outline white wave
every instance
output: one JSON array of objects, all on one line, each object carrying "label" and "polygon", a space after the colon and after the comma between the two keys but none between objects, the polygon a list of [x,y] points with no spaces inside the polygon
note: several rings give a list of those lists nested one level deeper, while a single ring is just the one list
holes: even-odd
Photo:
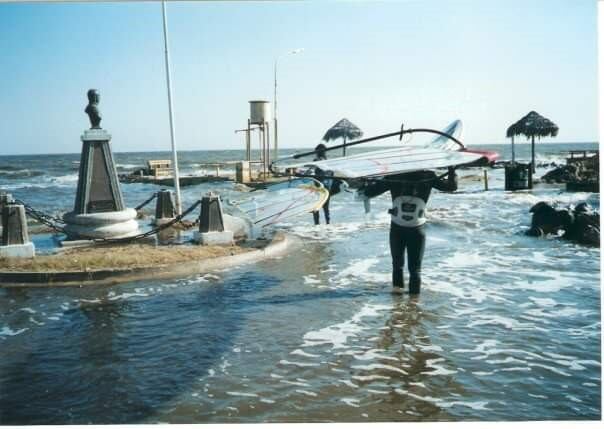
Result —
[{"label": "white wave", "polygon": [[525,323],[521,323],[514,319],[502,316],[492,315],[476,315],[475,318],[480,319],[470,322],[467,327],[471,327],[487,325],[503,325],[506,329],[517,330],[528,330],[533,329],[534,325]]},{"label": "white wave", "polygon": [[418,348],[423,352],[441,352],[443,351],[442,347],[441,347],[437,345],[427,345],[417,344]]},{"label": "white wave", "polygon": [[15,336],[27,331],[30,328],[25,328],[14,330],[7,326],[4,326],[0,332],[0,337]]},{"label": "white wave", "polygon": [[431,371],[425,371],[421,372],[422,374],[435,376],[438,375],[450,375],[459,372],[455,370],[450,370],[441,365],[437,365],[435,364],[446,360],[443,358],[437,358],[435,359],[430,359],[426,360],[426,366],[434,369]]},{"label": "white wave", "polygon": [[305,382],[295,381],[284,380],[280,380],[280,383],[297,386],[304,387],[310,387],[310,385],[309,384]]},{"label": "white wave", "polygon": [[428,396],[422,396],[415,394],[403,389],[397,388],[395,390],[396,394],[397,393],[408,396],[415,399],[427,402],[432,403],[438,404],[443,402],[443,399],[439,398],[436,398]]},{"label": "white wave", "polygon": [[279,364],[286,365],[291,365],[301,367],[316,367],[321,365],[317,363],[292,362],[292,361],[285,360],[281,360],[280,362],[279,360]]},{"label": "white wave", "polygon": [[251,397],[258,397],[258,395],[254,393],[235,392],[226,391],[225,393],[231,396]]},{"label": "white wave", "polygon": [[542,368],[557,374],[562,375],[565,377],[570,377],[572,376],[568,373],[563,371],[562,370],[549,365],[544,365],[540,363],[529,363],[528,365],[531,367],[535,367]]},{"label": "white wave", "polygon": [[294,391],[301,394],[302,394],[306,396],[314,397],[319,396],[314,392],[303,390],[298,389]]},{"label": "white wave", "polygon": [[389,306],[365,304],[358,313],[353,316],[350,320],[315,331],[310,331],[304,335],[304,343],[301,347],[311,347],[321,345],[331,345],[333,349],[345,348],[349,337],[355,337],[366,328],[361,325],[362,319],[368,317],[375,317],[379,315],[382,310],[392,309]]},{"label": "white wave", "polygon": [[392,377],[382,375],[374,374],[373,375],[369,375],[365,376],[357,375],[352,376],[353,379],[361,381],[385,380],[390,380],[391,378]]},{"label": "white wave", "polygon": [[300,349],[297,349],[289,353],[292,355],[297,355],[301,356],[314,358],[316,357],[320,357],[320,355],[308,353]]},{"label": "white wave", "polygon": [[550,298],[540,298],[529,296],[528,299],[532,301],[536,304],[542,307],[551,307],[556,305],[557,303],[554,299]]},{"label": "white wave", "polygon": [[488,258],[483,257],[477,252],[471,252],[469,253],[457,251],[454,253],[444,261],[443,265],[450,267],[457,268],[465,267],[480,266],[484,265]]},{"label": "white wave", "polygon": [[409,374],[407,372],[397,367],[389,365],[381,364],[369,364],[367,365],[352,365],[351,368],[356,369],[358,369],[368,371],[376,370],[376,369],[380,370],[384,370],[396,372],[405,375]]},{"label": "white wave", "polygon": [[127,292],[109,297],[109,300],[113,301],[116,300],[126,300],[133,297],[147,297],[150,295],[146,293],[135,293],[137,292],[129,293],[125,293]]},{"label": "white wave", "polygon": [[379,353],[385,350],[377,349],[371,349],[360,353],[353,353],[354,358],[358,360],[387,360],[398,361],[398,358],[381,354]]},{"label": "white wave", "polygon": [[30,316],[29,321],[36,325],[41,326],[45,325],[45,323],[44,322],[40,322],[36,320],[32,317],[31,318]]},{"label": "white wave", "polygon": [[345,404],[356,408],[360,407],[359,403],[359,400],[355,398],[340,398],[340,401],[345,403]]},{"label": "white wave", "polygon": [[348,266],[335,275],[329,278],[329,283],[341,286],[347,286],[352,284],[356,284],[360,281],[366,283],[389,284],[391,273],[381,273],[371,272],[369,269],[380,263],[380,259],[374,257],[374,258],[355,259],[348,264]]},{"label": "white wave", "polygon": [[359,387],[358,385],[353,383],[352,381],[348,380],[338,380],[342,383],[350,387],[355,388],[355,389]]},{"label": "white wave", "polygon": [[304,284],[308,284],[310,285],[315,284],[319,284],[322,282],[316,278],[316,275],[314,275],[310,274],[312,275],[303,276]]},{"label": "white wave", "polygon": [[467,401],[454,401],[448,402],[444,401],[439,403],[439,406],[446,408],[450,408],[456,406],[461,406],[470,408],[476,410],[489,410],[487,407],[489,401],[473,401],[475,402]]}]

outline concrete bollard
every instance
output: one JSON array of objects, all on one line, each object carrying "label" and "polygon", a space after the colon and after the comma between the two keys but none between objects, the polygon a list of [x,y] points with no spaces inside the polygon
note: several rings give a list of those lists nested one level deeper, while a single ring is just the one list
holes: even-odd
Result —
[{"label": "concrete bollard", "polygon": [[0,241],[2,237],[3,227],[3,220],[2,211],[4,206],[10,203],[13,203],[14,201],[11,194],[9,194],[4,191],[0,191]]},{"label": "concrete bollard", "polygon": [[2,206],[2,225],[3,227],[2,238],[0,242],[0,257],[15,257],[30,258],[35,256],[35,247],[29,240],[25,210],[24,206],[19,204],[9,203]]},{"label": "concrete bollard", "polygon": [[157,193],[157,197],[155,215],[155,219],[154,223],[157,225],[161,225],[171,221],[175,218],[176,214],[172,196],[172,191],[163,189]]},{"label": "concrete bollard", "polygon": [[219,196],[211,192],[202,198],[201,209],[199,220],[199,231],[195,232],[194,241],[200,244],[207,245],[222,245],[233,244],[234,232],[225,230],[221,201]]}]

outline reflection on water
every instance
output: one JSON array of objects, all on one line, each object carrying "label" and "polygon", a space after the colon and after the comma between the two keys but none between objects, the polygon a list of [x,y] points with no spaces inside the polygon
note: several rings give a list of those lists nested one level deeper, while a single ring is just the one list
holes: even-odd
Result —
[{"label": "reflection on water", "polygon": [[[481,182],[466,181],[460,194],[434,194],[430,201],[423,290],[419,299],[390,294],[387,197],[375,199],[370,216],[344,192],[331,200],[333,225],[314,227],[310,215],[280,225],[301,241],[287,256],[250,265],[172,281],[140,281],[109,288],[0,289],[0,424],[271,422],[599,419],[601,391],[599,250],[553,239],[534,239],[520,234],[530,221],[528,208],[540,199],[568,204],[586,200],[599,209],[598,195],[580,193],[566,194],[552,187],[518,194],[503,192],[503,171],[493,170],[488,193],[480,192]],[[55,189],[39,194],[22,189],[29,199],[39,197],[39,205],[71,205],[72,198]],[[123,187],[126,200],[137,203],[156,189],[147,185],[128,185]],[[184,201],[192,202],[209,188],[204,184],[185,190]],[[227,183],[223,193],[235,192]]]}]

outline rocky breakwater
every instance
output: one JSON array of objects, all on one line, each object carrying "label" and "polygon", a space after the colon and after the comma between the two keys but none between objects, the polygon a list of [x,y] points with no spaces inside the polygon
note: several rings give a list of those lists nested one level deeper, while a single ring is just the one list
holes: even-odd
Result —
[{"label": "rocky breakwater", "polygon": [[542,176],[541,181],[548,183],[563,183],[567,184],[567,190],[572,191],[582,191],[599,192],[599,152],[594,155],[590,156],[585,155],[579,158],[572,157],[567,159],[566,165],[559,166]]}]

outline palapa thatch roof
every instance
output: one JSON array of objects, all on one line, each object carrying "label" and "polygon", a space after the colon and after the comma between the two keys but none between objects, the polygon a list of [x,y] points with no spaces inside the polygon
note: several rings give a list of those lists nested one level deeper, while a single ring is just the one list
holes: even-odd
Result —
[{"label": "palapa thatch roof", "polygon": [[536,111],[531,111],[526,115],[507,129],[506,136],[510,137],[518,135],[523,135],[528,138],[533,136],[540,137],[544,137],[549,136],[553,137],[557,136],[559,127],[550,120],[540,115]]},{"label": "palapa thatch roof", "polygon": [[344,118],[338,122],[327,131],[322,140],[327,142],[341,138],[348,140],[356,139],[363,136],[362,130],[348,120],[349,119]]}]

